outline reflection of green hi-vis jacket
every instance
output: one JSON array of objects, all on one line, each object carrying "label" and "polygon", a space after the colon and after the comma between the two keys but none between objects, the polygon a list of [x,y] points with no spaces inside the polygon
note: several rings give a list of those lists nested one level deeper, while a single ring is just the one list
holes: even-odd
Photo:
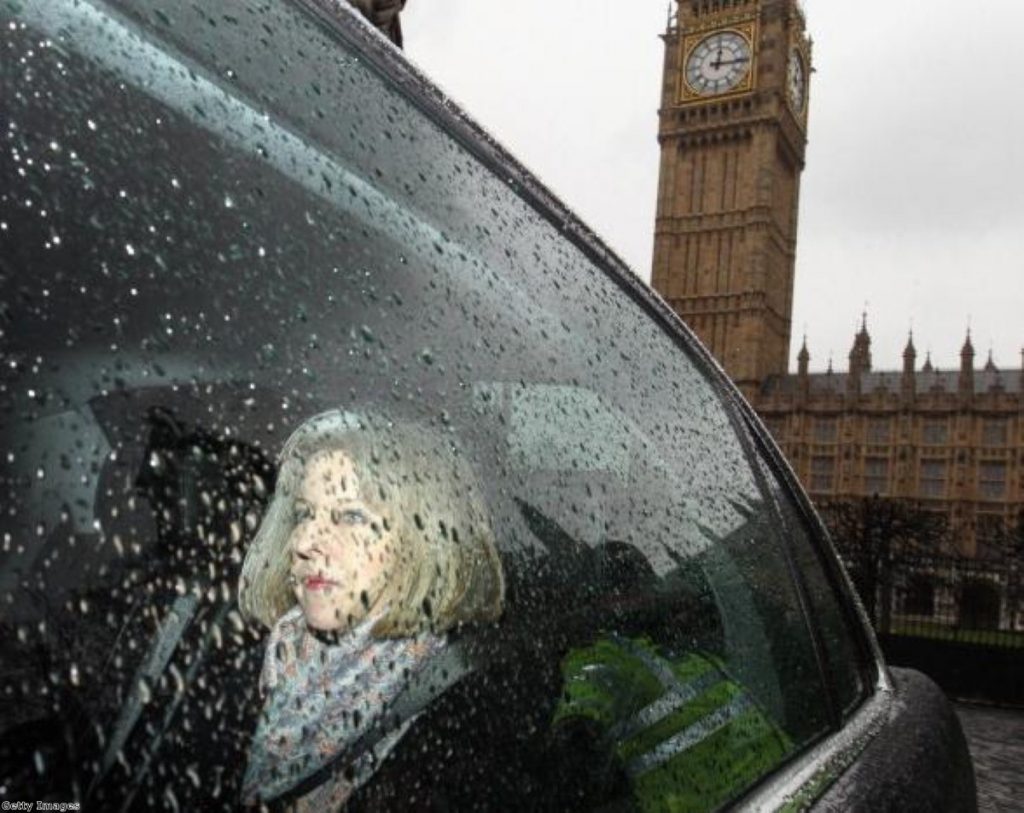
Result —
[{"label": "reflection of green hi-vis jacket", "polygon": [[790,741],[755,704],[744,689],[725,674],[719,661],[710,655],[691,653],[669,659],[658,653],[650,641],[609,636],[588,647],[571,651],[563,660],[564,692],[554,717],[555,727],[583,719],[597,724],[631,781],[636,803],[644,811],[711,811],[738,794],[781,761],[791,748]]}]

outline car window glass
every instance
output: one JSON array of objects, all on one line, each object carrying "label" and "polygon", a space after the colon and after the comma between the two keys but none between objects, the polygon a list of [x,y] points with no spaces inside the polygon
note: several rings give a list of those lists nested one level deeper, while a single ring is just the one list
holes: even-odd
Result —
[{"label": "car window glass", "polygon": [[[240,3],[229,13],[135,4],[112,16],[100,4],[55,2],[4,7],[0,72],[6,127],[0,158],[0,270],[5,348],[2,386],[6,520],[0,566],[4,651],[18,654],[2,685],[5,782],[57,800],[78,796],[101,805],[232,809],[238,804],[270,701],[259,690],[267,631],[238,611],[236,590],[243,561],[270,514],[286,439],[327,409],[409,423],[464,450],[494,530],[508,592],[500,622],[468,628],[451,646],[465,660],[417,704],[398,693],[390,699],[408,715],[378,767],[355,758],[330,777],[358,805],[414,806],[428,797],[457,807],[485,795],[537,803],[560,775],[563,802],[718,805],[736,797],[827,729],[828,711],[814,650],[767,490],[713,383],[630,295],[502,178],[472,156],[310,16],[291,3]],[[283,792],[310,792],[312,773]]]},{"label": "car window glass", "polygon": [[830,576],[816,545],[811,541],[813,537],[803,513],[780,481],[761,459],[760,467],[774,493],[783,516],[792,554],[804,584],[811,614],[823,642],[829,663],[828,672],[839,706],[845,714],[851,713],[862,701],[870,683],[873,669],[862,641],[863,635],[857,633],[849,604],[845,608],[840,602],[835,584],[839,582],[839,574]]}]

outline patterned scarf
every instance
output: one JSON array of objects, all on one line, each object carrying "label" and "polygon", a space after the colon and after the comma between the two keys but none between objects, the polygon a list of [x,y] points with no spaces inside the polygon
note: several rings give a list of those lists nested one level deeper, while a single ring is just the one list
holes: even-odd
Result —
[{"label": "patterned scarf", "polygon": [[370,632],[376,619],[368,619],[329,645],[310,633],[300,607],[295,607],[279,619],[269,636],[259,685],[266,700],[252,743],[243,786],[243,803],[253,805],[277,798],[343,756],[347,757],[332,778],[301,799],[311,809],[337,809],[373,772],[376,766],[401,739],[414,717],[381,738],[369,752],[345,754],[376,723],[417,672],[446,646],[444,638],[424,633],[412,638],[377,639]]}]

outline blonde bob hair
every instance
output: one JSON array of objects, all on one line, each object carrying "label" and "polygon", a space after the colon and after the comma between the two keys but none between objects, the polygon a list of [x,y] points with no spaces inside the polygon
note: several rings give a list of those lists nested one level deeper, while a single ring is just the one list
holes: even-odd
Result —
[{"label": "blonde bob hair", "polygon": [[299,494],[307,462],[322,452],[341,451],[353,462],[360,484],[360,497],[385,519],[397,544],[397,563],[384,592],[384,612],[372,629],[377,637],[403,637],[427,629],[440,633],[461,622],[495,620],[501,613],[504,602],[504,577],[488,515],[479,492],[478,479],[453,437],[411,422],[331,410],[306,420],[287,440],[280,455],[275,492],[242,566],[238,600],[243,614],[270,627],[296,603],[289,580],[291,563],[290,537],[294,526],[294,501]]}]

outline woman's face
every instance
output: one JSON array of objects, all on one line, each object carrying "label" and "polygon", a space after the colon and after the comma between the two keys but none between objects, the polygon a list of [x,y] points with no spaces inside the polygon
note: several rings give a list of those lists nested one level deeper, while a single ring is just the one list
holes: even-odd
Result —
[{"label": "woman's face", "polygon": [[352,461],[342,450],[317,453],[307,463],[299,491],[294,503],[294,528],[290,537],[295,595],[310,628],[327,631],[344,631],[363,619],[380,601],[384,588],[392,574],[396,556],[392,532],[385,526],[383,518],[361,499],[359,481]]}]

